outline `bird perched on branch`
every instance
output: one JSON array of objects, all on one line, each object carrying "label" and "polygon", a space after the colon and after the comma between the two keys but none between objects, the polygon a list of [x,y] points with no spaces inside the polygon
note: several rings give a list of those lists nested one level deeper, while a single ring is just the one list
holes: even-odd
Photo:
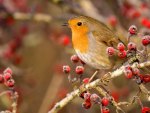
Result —
[{"label": "bird perched on branch", "polygon": [[118,43],[123,41],[120,41],[122,40],[118,38],[113,31],[109,29],[106,25],[99,21],[90,17],[84,16],[79,16],[73,18],[68,21],[68,25],[71,29],[72,33],[72,38],[73,46],[76,52],[80,59],[90,66],[91,66],[96,69],[111,69],[115,66],[119,64],[124,60],[117,59],[119,58],[117,57],[111,57],[111,59],[107,53],[106,54],[106,49],[111,46],[115,48],[116,48]]}]

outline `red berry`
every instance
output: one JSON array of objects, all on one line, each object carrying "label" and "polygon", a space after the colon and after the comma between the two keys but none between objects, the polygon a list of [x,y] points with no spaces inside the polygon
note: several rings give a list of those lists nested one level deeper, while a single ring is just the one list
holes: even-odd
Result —
[{"label": "red berry", "polygon": [[150,81],[150,75],[144,75],[142,80],[143,80],[144,83],[149,83]]},{"label": "red berry", "polygon": [[85,84],[89,83],[90,78],[84,78],[83,81],[84,85]]},{"label": "red berry", "polygon": [[143,74],[139,74],[137,75],[141,81],[142,83],[143,81],[144,75]]},{"label": "red berry", "polygon": [[111,95],[114,99],[117,103],[118,102],[120,97],[120,94],[118,92],[114,91],[113,92],[112,90]]},{"label": "red berry", "polygon": [[8,26],[12,26],[10,25],[14,24],[15,20],[12,16],[8,16],[6,19],[6,23]]},{"label": "red berry", "polygon": [[11,74],[9,73],[5,73],[4,76],[4,80],[7,81],[12,78]]},{"label": "red berry", "polygon": [[135,25],[131,25],[129,28],[128,32],[132,35],[138,34],[137,33],[137,27]]},{"label": "red berry", "polygon": [[141,16],[140,12],[137,10],[134,9],[130,10],[130,16],[132,19],[137,18]]},{"label": "red berry", "polygon": [[148,35],[147,35],[143,37],[142,39],[142,43],[144,46],[148,46],[146,45],[150,44],[150,36]]},{"label": "red berry", "polygon": [[63,72],[66,73],[70,73],[70,69],[71,71],[70,66],[66,65],[64,66],[63,67]]},{"label": "red berry", "polygon": [[4,75],[6,73],[12,74],[12,70],[10,68],[6,68],[4,71]]},{"label": "red berry", "polygon": [[96,104],[98,104],[101,100],[101,99],[97,94],[93,94],[90,96],[90,100]]},{"label": "red berry", "polygon": [[79,58],[77,55],[72,55],[71,57],[71,61],[75,63],[79,62],[80,59]]},{"label": "red berry", "polygon": [[70,38],[67,36],[63,36],[60,41],[61,41],[61,45],[62,43],[65,47],[66,46],[70,44]]},{"label": "red berry", "polygon": [[148,24],[149,20],[146,18],[142,18],[141,20],[141,24],[145,26]]},{"label": "red berry", "polygon": [[141,16],[141,13],[137,10],[135,10],[132,16],[134,17],[132,18],[137,18]]},{"label": "red berry", "polygon": [[84,94],[88,92],[86,91],[85,91],[81,93],[80,96],[80,97],[84,99]]},{"label": "red berry", "polygon": [[124,59],[122,58],[126,58],[127,54],[127,52],[125,51],[121,51],[118,53],[118,57]]},{"label": "red berry", "polygon": [[125,66],[125,70],[132,70],[131,66],[130,65],[126,65],[128,66]]},{"label": "red berry", "polygon": [[105,97],[103,98],[102,98],[101,102],[103,106],[108,106],[109,102],[109,99]]},{"label": "red berry", "polygon": [[88,92],[84,94],[84,97],[85,101],[90,101],[90,96],[92,95]]},{"label": "red berry", "polygon": [[148,107],[143,107],[141,111],[143,113],[150,113],[150,108]]},{"label": "red berry", "polygon": [[150,28],[150,21],[148,21],[146,25],[145,26],[145,27]]},{"label": "red berry", "polygon": [[4,79],[2,74],[0,74],[0,83],[3,83],[4,81]]},{"label": "red berry", "polygon": [[131,79],[133,76],[133,74],[131,70],[126,70],[125,72],[125,76],[127,79]]},{"label": "red berry", "polygon": [[84,109],[89,109],[91,106],[91,102],[87,101],[86,101],[82,103],[82,107],[86,108]]},{"label": "red berry", "polygon": [[6,86],[10,87],[14,87],[15,81],[12,79],[8,79],[10,80],[6,81],[5,85],[6,83]]},{"label": "red berry", "polygon": [[134,75],[139,75],[140,74],[140,70],[137,68],[133,68],[132,71]]},{"label": "red berry", "polygon": [[128,47],[127,45],[128,49],[129,50],[136,50],[136,44],[132,42],[128,43]]},{"label": "red berry", "polygon": [[83,74],[84,70],[84,67],[82,66],[77,66],[75,70],[77,74]]},{"label": "red berry", "polygon": [[102,110],[102,113],[110,113],[110,110],[107,108],[105,106]]},{"label": "red berry", "polygon": [[133,76],[133,74],[131,70],[127,70],[126,72],[125,70],[125,76],[127,79],[131,79]]},{"label": "red berry", "polygon": [[119,43],[117,47],[118,50],[120,51],[124,51],[125,49],[125,47],[123,43]]},{"label": "red berry", "polygon": [[115,51],[116,50],[112,47],[108,47],[106,51],[109,56],[110,56],[114,55]]},{"label": "red berry", "polygon": [[108,19],[109,24],[114,27],[117,25],[117,20],[115,16],[110,16]]}]

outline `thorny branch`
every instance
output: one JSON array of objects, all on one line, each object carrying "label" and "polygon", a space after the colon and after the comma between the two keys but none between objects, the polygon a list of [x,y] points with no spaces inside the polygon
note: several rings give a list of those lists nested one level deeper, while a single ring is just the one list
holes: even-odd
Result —
[{"label": "thorny branch", "polygon": [[[89,83],[86,85],[81,86],[81,88],[77,89],[66,96],[67,97],[63,99],[59,102],[55,104],[55,106],[47,113],[56,113],[60,110],[66,105],[70,102],[76,97],[78,96],[83,92],[90,89],[96,88],[101,95],[106,96],[107,94],[108,93],[101,88],[97,86],[101,83],[105,83],[108,82],[112,79],[114,78],[122,75],[124,71],[124,66],[123,66],[118,69],[112,72],[110,72],[104,75],[101,79],[97,79],[94,81],[90,83]],[[116,112],[120,111],[119,110],[123,112],[124,113],[124,112],[120,107],[120,105],[127,105],[130,103],[126,102],[122,102],[118,103],[113,100],[113,97],[112,99],[112,103],[116,108]],[[149,61],[142,63],[138,64],[136,63],[131,66],[133,68],[137,67],[139,68],[143,68],[149,66],[150,66],[150,61]],[[148,101],[150,98],[150,94],[147,88],[142,84],[140,84],[139,87],[142,93],[143,93],[148,97]]]}]

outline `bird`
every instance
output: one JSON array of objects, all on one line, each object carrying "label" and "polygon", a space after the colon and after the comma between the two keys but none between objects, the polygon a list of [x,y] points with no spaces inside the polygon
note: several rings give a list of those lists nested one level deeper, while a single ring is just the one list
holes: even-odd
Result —
[{"label": "bird", "polygon": [[121,60],[114,56],[115,57],[111,57],[107,54],[106,50],[108,47],[112,47],[117,48],[117,44],[121,42],[123,42],[114,32],[103,23],[91,17],[85,16],[76,16],[78,17],[74,17],[68,20],[68,23],[67,23],[71,30],[72,34],[72,39],[73,47],[76,53],[80,59],[88,65],[94,68],[95,69],[112,69],[117,66],[115,65],[121,64],[122,60]]}]

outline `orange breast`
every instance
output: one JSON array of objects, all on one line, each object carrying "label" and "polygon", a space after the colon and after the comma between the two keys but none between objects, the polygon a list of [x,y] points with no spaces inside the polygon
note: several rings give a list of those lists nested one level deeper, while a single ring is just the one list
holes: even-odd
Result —
[{"label": "orange breast", "polygon": [[82,34],[84,33],[81,31],[77,33],[73,31],[72,34],[72,40],[75,51],[77,49],[78,50],[82,53],[86,53],[88,51],[89,41],[88,43],[88,38],[86,34]]}]

